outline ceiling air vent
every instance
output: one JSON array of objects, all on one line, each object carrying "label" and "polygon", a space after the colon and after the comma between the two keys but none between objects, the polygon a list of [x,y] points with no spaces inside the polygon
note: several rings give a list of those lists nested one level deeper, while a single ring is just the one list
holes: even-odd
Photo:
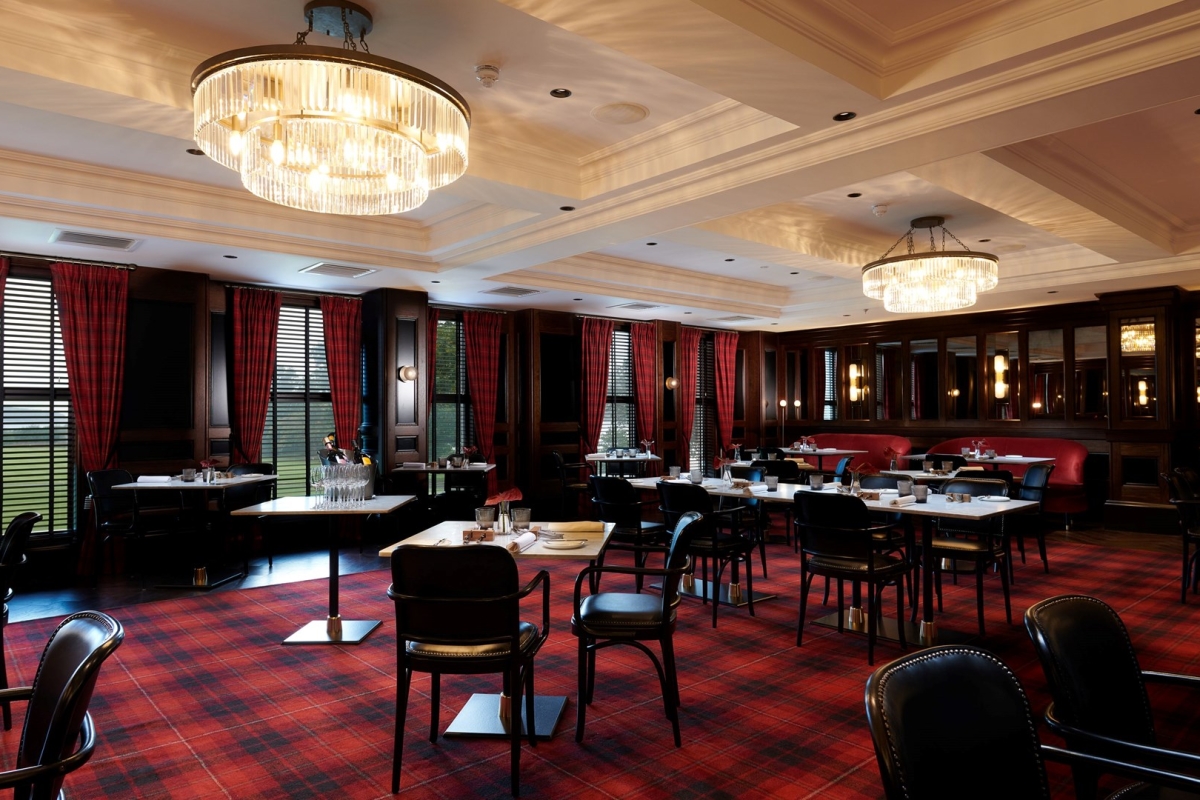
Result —
[{"label": "ceiling air vent", "polygon": [[756,319],[755,317],[740,315],[736,315],[717,319],[714,321],[720,322],[733,323],[750,321]]},{"label": "ceiling air vent", "polygon": [[300,270],[301,273],[353,279],[377,272],[377,269],[334,264],[321,262]]},{"label": "ceiling air vent", "polygon": [[511,286],[506,286],[484,291],[483,294],[496,295],[508,297],[523,297],[534,294],[540,293],[541,291],[527,288]]},{"label": "ceiling air vent", "polygon": [[140,240],[123,237],[57,229],[51,237],[50,242],[127,251],[135,249],[141,242]]},{"label": "ceiling air vent", "polygon": [[610,308],[632,311],[645,311],[663,307],[660,305],[635,302],[628,303],[622,304],[607,307]]}]

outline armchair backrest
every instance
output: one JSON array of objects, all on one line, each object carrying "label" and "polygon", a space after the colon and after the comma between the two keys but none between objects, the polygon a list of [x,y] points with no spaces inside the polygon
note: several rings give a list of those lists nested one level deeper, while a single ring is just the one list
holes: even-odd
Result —
[{"label": "armchair backrest", "polygon": [[599,476],[591,475],[588,479],[600,521],[615,523],[618,527],[637,528],[641,525],[641,505],[637,490],[624,478],[612,476]]},{"label": "armchair backrest", "polygon": [[88,471],[87,476],[97,526],[105,524],[117,515],[132,513],[135,507],[135,492],[122,490],[114,491],[112,487],[121,484],[134,482],[133,476],[127,470],[119,469]]},{"label": "armchair backrest", "polygon": [[1194,497],[1200,497],[1200,472],[1192,468],[1186,467],[1178,467],[1174,471],[1181,479],[1183,487]]},{"label": "armchair backrest", "polygon": [[860,487],[863,489],[869,489],[873,490],[880,489],[898,489],[899,478],[881,475],[868,475],[860,478]]},{"label": "armchair backrest", "polygon": [[1098,599],[1082,595],[1059,595],[1030,606],[1025,615],[1025,625],[1043,668],[1054,703],[1055,716],[1064,723],[1093,733],[1152,746],[1156,744],[1153,720],[1140,666],[1124,624],[1112,608]]},{"label": "armchair backrest", "polygon": [[1012,670],[985,650],[966,646],[940,646],[906,656],[877,669],[867,681],[865,702],[868,721],[887,800],[906,798],[942,798],[972,795],[986,782],[986,797],[1027,798],[1050,798],[1036,727],[1026,695]]},{"label": "armchair backrest", "polygon": [[[715,535],[712,521],[697,512],[684,512],[674,528],[668,551],[665,566],[666,570],[681,570],[686,566],[688,557],[688,548],[693,540],[700,537],[710,537]],[[663,583],[663,606],[664,610],[678,606],[680,602],[679,582],[676,577],[670,576]]]},{"label": "armchair backrest", "polygon": [[1017,495],[1017,499],[1036,501],[1040,503],[1044,500],[1045,492],[1055,465],[1035,464],[1027,468]]},{"label": "armchair backrest", "polygon": [[661,480],[658,484],[662,511],[668,528],[675,528],[680,520],[682,515],[690,511],[704,515],[711,514],[713,510],[711,497],[702,486],[686,483],[673,483]]},{"label": "armchair backrest", "polygon": [[800,466],[792,460],[785,459],[783,460],[755,460],[752,464],[753,468],[761,469],[765,475],[776,476],[784,483],[797,482],[800,476]]},{"label": "armchair backrest", "polygon": [[519,623],[518,572],[514,557],[503,547],[489,545],[444,547],[402,545],[393,552],[391,560],[392,582],[387,594],[396,603],[397,637],[403,640],[450,644],[463,644],[506,641],[516,637]]},{"label": "armchair backrest", "polygon": [[870,558],[874,549],[870,528],[872,524],[869,510],[861,499],[851,495],[800,490],[795,493],[796,517],[799,525],[800,547],[808,555],[862,560]]},{"label": "armchair backrest", "polygon": [[25,552],[34,526],[43,519],[37,512],[25,512],[12,519],[0,541],[0,601],[5,600],[13,585],[16,569],[24,560]]},{"label": "armchair backrest", "polygon": [[[228,510],[234,510],[254,505],[271,499],[271,494],[274,484],[268,480],[254,483],[229,487],[224,491],[224,507]],[[253,474],[272,475],[276,474],[275,465],[270,463],[248,463],[230,466],[228,473],[235,476]]]},{"label": "armchair backrest", "polygon": [[[94,611],[83,611],[71,615],[62,621],[51,636],[44,650],[34,679],[17,758],[17,767],[40,766],[58,761],[71,754],[83,725],[101,666],[123,641],[124,633],[122,625],[109,615]],[[56,797],[64,779],[61,774],[48,779],[49,787],[31,786],[26,795],[19,787],[15,797]]]},{"label": "armchair backrest", "polygon": [[945,483],[942,489],[943,493],[967,494],[973,497],[986,496],[1003,496],[1007,495],[1008,484],[1001,480],[982,478],[956,478]]}]

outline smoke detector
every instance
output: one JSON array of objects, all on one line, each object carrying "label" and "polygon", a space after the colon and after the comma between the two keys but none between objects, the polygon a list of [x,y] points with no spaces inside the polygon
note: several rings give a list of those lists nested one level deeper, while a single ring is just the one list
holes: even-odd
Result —
[{"label": "smoke detector", "polygon": [[499,67],[489,64],[477,65],[475,71],[476,78],[484,88],[491,89],[499,79],[500,73]]},{"label": "smoke detector", "polygon": [[888,206],[883,204],[876,204],[871,207],[872,213],[877,217],[882,217],[886,214],[888,210]]}]

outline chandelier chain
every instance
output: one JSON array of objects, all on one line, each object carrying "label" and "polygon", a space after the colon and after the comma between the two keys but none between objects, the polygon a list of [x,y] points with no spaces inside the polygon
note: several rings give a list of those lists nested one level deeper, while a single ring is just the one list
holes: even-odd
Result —
[{"label": "chandelier chain", "polygon": [[345,8],[341,8],[341,17],[344,34],[343,49],[357,51],[357,46],[350,28]]},{"label": "chandelier chain", "polygon": [[887,258],[896,247],[907,237],[909,238],[909,253],[912,254],[911,228],[908,233],[902,235],[891,247],[884,255],[883,258]]},{"label": "chandelier chain", "polygon": [[296,36],[295,45],[307,45],[306,36],[313,31],[313,15],[310,13],[306,15],[308,22],[308,28],[304,31],[297,32]]}]

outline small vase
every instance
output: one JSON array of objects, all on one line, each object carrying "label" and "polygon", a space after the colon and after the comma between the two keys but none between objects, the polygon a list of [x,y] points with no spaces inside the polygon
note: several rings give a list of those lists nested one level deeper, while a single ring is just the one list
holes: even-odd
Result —
[{"label": "small vase", "polygon": [[728,486],[732,486],[732,475],[731,470],[729,466],[724,466],[722,470],[722,479],[724,483]]},{"label": "small vase", "polygon": [[861,485],[859,480],[855,479],[852,483],[850,493],[856,496],[861,493]]},{"label": "small vase", "polygon": [[894,472],[897,468],[897,458],[892,458],[890,462],[890,466],[889,469]]},{"label": "small vase", "polygon": [[498,533],[503,534],[508,534],[511,529],[509,506],[509,502],[504,502],[500,504],[499,515],[497,524],[498,528]]}]

